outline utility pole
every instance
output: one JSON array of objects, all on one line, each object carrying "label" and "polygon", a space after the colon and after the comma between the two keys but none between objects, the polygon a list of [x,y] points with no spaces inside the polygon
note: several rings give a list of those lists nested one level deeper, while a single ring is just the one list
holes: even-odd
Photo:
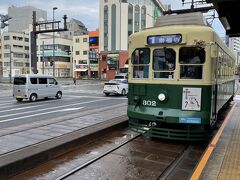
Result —
[{"label": "utility pole", "polygon": [[[31,68],[33,73],[36,74],[37,74],[37,53],[36,49],[37,45],[36,38],[37,40],[37,34],[54,32],[67,31],[67,24],[66,19],[67,21],[67,16],[65,15],[63,16],[64,22],[64,28],[60,28],[60,22],[62,21],[55,21],[37,22],[36,19],[36,11],[33,11],[33,30],[31,33]],[[52,28],[49,28],[50,27]],[[50,63],[51,65],[51,62]]]},{"label": "utility pole", "polygon": [[[53,75],[55,78],[55,31],[53,31],[53,55],[52,59],[53,63]],[[55,12],[54,14],[55,10],[59,9],[57,7],[53,7],[53,23],[55,20]],[[54,28],[54,23],[52,24],[53,26],[53,30]]]},{"label": "utility pole", "polygon": [[33,11],[33,31],[31,33],[31,50],[30,48],[31,52],[31,69],[34,74],[37,74],[37,52],[36,54],[37,49],[36,48],[37,44],[37,40],[36,25],[37,25],[36,18],[36,11]]},{"label": "utility pole", "polygon": [[44,75],[44,67],[45,63],[44,50],[44,40],[42,43],[42,72]]}]

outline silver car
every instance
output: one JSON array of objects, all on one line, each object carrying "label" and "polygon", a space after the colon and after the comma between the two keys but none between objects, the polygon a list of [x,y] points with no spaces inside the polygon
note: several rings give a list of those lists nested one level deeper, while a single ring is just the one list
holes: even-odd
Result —
[{"label": "silver car", "polygon": [[62,90],[61,86],[53,76],[47,75],[31,74],[27,74],[25,75],[19,75],[14,77],[13,86],[13,97],[17,99],[16,100],[20,102],[24,99],[28,99],[32,102],[38,100],[36,99],[41,99],[51,97],[56,97],[57,99],[61,99],[62,97]]}]

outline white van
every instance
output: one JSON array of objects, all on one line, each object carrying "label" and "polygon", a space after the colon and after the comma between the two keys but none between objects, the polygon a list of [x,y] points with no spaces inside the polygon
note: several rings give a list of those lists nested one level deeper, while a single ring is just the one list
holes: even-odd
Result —
[{"label": "white van", "polygon": [[62,90],[61,86],[56,80],[53,76],[47,75],[31,74],[27,74],[25,75],[20,75],[14,76],[13,87],[13,97],[17,99],[16,100],[20,102],[24,99],[28,99],[32,102],[38,100],[36,99],[41,99],[51,97],[56,97],[57,99],[61,99],[62,95]]}]

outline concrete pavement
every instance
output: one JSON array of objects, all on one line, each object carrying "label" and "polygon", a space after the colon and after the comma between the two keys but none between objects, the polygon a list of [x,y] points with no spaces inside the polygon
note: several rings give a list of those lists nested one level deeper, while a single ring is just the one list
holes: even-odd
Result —
[{"label": "concrete pavement", "polygon": [[91,138],[91,135],[102,130],[127,121],[126,112],[126,104],[122,104],[110,107],[100,108],[97,110],[91,110],[77,114],[73,117],[69,115],[64,116],[59,119],[49,119],[40,123],[39,122],[14,128],[14,127],[2,129],[0,131],[0,179],[7,179],[7,177],[11,176],[25,169],[28,169],[40,162],[42,162],[54,157],[73,146],[70,142],[77,144],[81,143],[80,138],[88,137]]}]

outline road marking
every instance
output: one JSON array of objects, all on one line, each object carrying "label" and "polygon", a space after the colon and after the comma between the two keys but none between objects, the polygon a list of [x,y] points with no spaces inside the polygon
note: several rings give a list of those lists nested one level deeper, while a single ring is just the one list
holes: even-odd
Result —
[{"label": "road marking", "polygon": [[[13,121],[16,120],[26,118],[33,117],[41,115],[49,114],[59,112],[63,112],[63,110],[61,109],[59,110],[58,110],[47,112],[36,114],[26,116],[22,117],[14,118],[1,121],[0,122],[0,123],[5,122]],[[85,108],[86,107],[80,107],[75,109],[73,110],[77,110]]]},{"label": "road marking", "polygon": [[[99,101],[103,101],[101,100],[92,100],[94,101],[89,101],[85,102],[77,103],[66,105],[55,107],[46,108],[32,111],[18,113],[5,115],[0,116],[0,118],[13,116],[25,114],[29,114],[29,113],[42,111],[54,109],[67,107],[77,105],[85,104]],[[0,120],[0,122],[5,122],[10,121],[8,120]],[[21,119],[25,117],[19,117]],[[14,120],[19,118],[13,118]],[[62,108],[61,111],[63,110]],[[30,117],[32,117],[31,115]],[[11,120],[13,119],[9,119]]]},{"label": "road marking", "polygon": [[69,108],[61,110],[61,111],[65,112],[63,111],[70,111],[79,110],[83,108],[84,107],[81,107],[77,108]]},{"label": "road marking", "polygon": [[[31,104],[30,102],[25,104],[23,103],[19,104],[21,103],[16,104],[8,103],[0,104],[0,105],[4,105],[11,104],[10,106],[4,106],[0,107],[0,109],[6,109],[4,108],[14,107],[15,105],[15,107],[20,105],[23,106],[28,105],[32,105],[32,102]],[[38,101],[34,102],[34,104],[38,103],[36,104],[42,104],[43,103],[48,104],[52,102],[59,101],[59,99],[52,99],[48,101]],[[69,100],[74,99],[76,98],[62,98],[62,100]],[[30,106],[33,107],[35,106]]]},{"label": "road marking", "polygon": [[234,104],[227,116],[224,120],[224,121],[217,133],[212,140],[208,147],[205,151],[200,161],[194,171],[194,172],[191,177],[190,180],[197,180],[199,179],[201,174],[207,163],[207,162],[216,146],[217,143],[224,129],[230,118],[233,113],[234,108],[235,110],[236,103],[234,103]]},{"label": "road marking", "polygon": [[0,114],[2,112],[15,111],[25,109],[33,108],[41,106],[45,106],[47,104],[42,104],[40,105],[30,106],[24,107],[14,108],[0,111]]}]

